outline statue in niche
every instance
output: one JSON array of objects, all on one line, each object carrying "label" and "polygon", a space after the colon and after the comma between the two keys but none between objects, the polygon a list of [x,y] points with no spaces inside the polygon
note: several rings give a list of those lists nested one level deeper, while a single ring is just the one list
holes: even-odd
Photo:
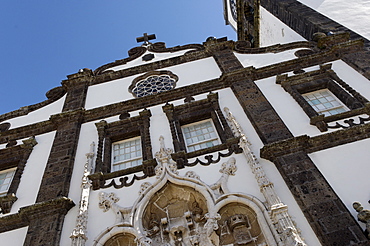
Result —
[{"label": "statue in niche", "polygon": [[235,241],[234,245],[245,245],[255,240],[252,236],[250,231],[251,227],[247,216],[242,214],[238,214],[231,216],[228,221],[228,224]]},{"label": "statue in niche", "polygon": [[218,245],[218,237],[215,231],[218,227],[217,220],[221,218],[216,214],[208,215],[205,199],[190,187],[183,187],[173,184],[168,184],[150,201],[144,215],[144,227],[147,235],[152,241],[152,246],[213,246]]},{"label": "statue in niche", "polygon": [[149,229],[148,231],[148,235],[153,235],[159,232],[160,228],[159,223],[155,214],[153,213],[151,213],[148,229]]},{"label": "statue in niche", "polygon": [[203,218],[203,208],[202,210],[199,206],[199,203],[195,201],[194,203],[193,201],[193,205],[192,212],[195,222],[200,222]]},{"label": "statue in niche", "polygon": [[253,237],[251,231],[251,225],[249,221],[248,216],[244,214],[236,214],[231,216],[224,221],[220,227],[220,235],[221,245],[228,245],[232,244],[236,246],[237,245],[254,245],[258,238],[259,237]]}]

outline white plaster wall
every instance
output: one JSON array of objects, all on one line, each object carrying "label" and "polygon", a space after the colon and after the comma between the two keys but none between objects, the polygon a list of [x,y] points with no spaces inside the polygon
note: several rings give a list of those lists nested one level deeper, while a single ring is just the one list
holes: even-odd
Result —
[{"label": "white plaster wall", "polygon": [[[89,87],[85,106],[86,109],[90,109],[119,102],[126,100],[133,99],[133,95],[127,90],[134,78],[135,78],[143,74],[138,74],[136,75],[92,86]],[[161,69],[159,70],[168,70],[175,74],[180,78],[176,85],[177,88],[196,83],[213,79],[220,78],[221,72],[213,58],[207,58]]]},{"label": "white plaster wall", "polygon": [[[113,225],[115,220],[115,215],[110,211],[105,213],[98,207],[99,199],[99,192],[115,192],[120,199],[119,205],[125,207],[129,207],[133,205],[138,196],[141,184],[145,182],[149,182],[153,183],[157,180],[154,176],[140,181],[136,181],[131,187],[116,189],[112,187],[109,188],[91,192],[89,209],[88,230],[88,240],[87,245],[91,245],[96,237],[109,227]],[[308,245],[320,245],[290,192],[275,167],[268,161],[261,160],[261,164],[265,167],[270,179],[275,183],[277,192],[282,199],[289,207],[290,212],[293,218],[297,223],[302,232],[303,237],[307,238]],[[89,152],[89,146],[92,141],[97,141],[97,134],[94,122],[83,124],[81,131],[76,157],[76,162],[72,178],[69,196],[77,205],[80,199],[80,187],[83,170],[83,166],[86,160],[85,154]],[[236,159],[238,170],[235,176],[230,176],[228,186],[231,192],[242,192],[255,197],[260,200],[264,200],[264,196],[260,193],[258,185],[243,154],[233,155]],[[242,125],[245,132],[253,144],[252,148],[258,157],[260,149],[263,145],[251,124],[245,115],[237,100],[230,89],[224,89],[219,91],[219,100],[221,108],[228,106]],[[173,148],[170,130],[167,118],[162,110],[162,105],[158,105],[150,108],[152,114],[150,131],[153,150],[153,154],[160,149],[159,136],[163,135],[166,147]],[[216,182],[220,178],[221,174],[219,171],[222,163],[228,160],[230,157],[222,159],[219,163],[208,166],[203,166],[199,164],[194,167],[187,167],[179,171],[180,175],[184,175],[189,170],[195,171],[206,184],[210,185]],[[61,241],[61,245],[70,245],[70,234],[75,226],[78,207],[76,206],[69,211],[65,219]],[[119,120],[117,115],[106,120],[109,122]],[[197,101],[206,98],[207,94],[196,96]],[[181,99],[172,103],[176,105],[183,103]],[[203,155],[200,159],[205,160]]]},{"label": "white plaster wall", "polygon": [[[34,148],[30,155],[21,178],[19,186],[16,195],[18,199],[13,205],[10,213],[18,213],[19,208],[34,204],[37,196],[44,172],[51,148],[55,135],[55,131],[41,135],[35,137],[38,144]],[[0,217],[4,215],[1,214]],[[10,214],[5,214],[6,216]]]},{"label": "white plaster wall", "polygon": [[[146,51],[143,55],[123,65],[117,66],[108,69],[106,70],[111,70],[116,71],[125,69],[137,66],[144,65],[158,61],[171,58],[173,57],[180,56],[187,52],[191,50],[192,49],[186,49],[188,50],[184,50],[171,53],[170,52],[166,53],[158,53]],[[155,57],[152,60],[148,61],[144,61],[143,62],[142,57],[148,54],[154,54]]]},{"label": "white plaster wall", "polygon": [[310,119],[291,95],[287,92],[278,84],[276,84],[276,77],[271,77],[256,81],[257,85],[277,113],[294,136],[305,135],[313,136],[321,134],[317,127],[310,125]]},{"label": "white plaster wall", "polygon": [[332,69],[336,72],[339,77],[340,78],[347,83],[368,100],[370,100],[370,81],[347,64],[341,60],[337,60],[337,61],[332,62]]},{"label": "white plaster wall", "polygon": [[6,246],[20,246],[24,244],[24,241],[27,233],[28,227],[23,227],[21,228],[5,232],[2,232],[0,235],[0,244]]},{"label": "white plaster wall", "polygon": [[248,67],[252,66],[256,68],[259,68],[286,61],[294,59],[298,59],[297,58],[294,54],[296,51],[301,49],[302,48],[298,49],[294,49],[281,52],[277,53],[273,53],[253,54],[242,54],[235,52],[234,53],[236,57],[237,57],[244,67]]},{"label": "white plaster wall", "polygon": [[278,19],[265,9],[262,7],[260,7],[260,42],[261,47],[267,46],[280,43],[280,44],[299,41],[307,41],[305,39],[293,30]]},{"label": "white plaster wall", "polygon": [[3,122],[7,122],[11,123],[11,129],[31,124],[39,122],[48,120],[50,116],[50,115],[57,114],[61,112],[64,104],[65,99],[65,95],[63,97],[56,101],[37,110],[33,111],[26,115],[14,118],[5,121]]},{"label": "white plaster wall", "polygon": [[[370,205],[368,202],[370,199],[370,181],[368,168],[370,162],[369,158],[370,138],[356,142],[347,144],[324,150],[310,154],[310,157],[336,193],[344,203],[357,221],[357,214],[352,206],[353,202],[357,201],[361,203],[365,209],[370,209]],[[360,223],[361,226],[365,229],[364,224]]]},{"label": "white plaster wall", "polygon": [[354,31],[368,39],[370,39],[370,25],[367,24],[370,23],[370,2],[367,0],[353,0],[349,1],[345,0],[298,0],[301,2],[334,20],[339,23]]}]

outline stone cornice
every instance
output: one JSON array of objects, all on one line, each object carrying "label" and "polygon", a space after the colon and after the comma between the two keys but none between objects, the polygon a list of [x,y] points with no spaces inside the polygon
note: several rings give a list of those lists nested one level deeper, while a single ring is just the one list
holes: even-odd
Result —
[{"label": "stone cornice", "polygon": [[304,135],[273,143],[265,145],[260,152],[260,156],[265,159],[272,161],[280,156],[286,155],[297,152],[302,151],[306,153],[311,153],[334,147],[336,146],[345,144],[368,138],[370,138],[370,124],[365,124],[351,127],[346,129],[340,130],[325,134],[313,137],[311,137]]},{"label": "stone cornice", "polygon": [[48,201],[34,204],[29,206],[23,207],[19,209],[18,213],[5,216],[0,218],[0,233],[20,228],[29,225],[30,221],[35,220],[42,216],[49,214],[59,213],[60,214],[65,214],[74,206],[75,206],[74,202],[70,199],[65,197],[61,197]]},{"label": "stone cornice", "polygon": [[[143,98],[135,98],[121,102],[88,110],[80,109],[65,112],[51,116],[52,121],[48,120],[30,125],[12,129],[0,133],[0,144],[5,143],[10,139],[19,139],[37,135],[56,130],[56,125],[51,122],[59,118],[58,122],[63,122],[64,119],[68,119],[76,114],[82,117],[84,123],[99,119],[116,115],[124,112],[128,112],[150,107],[156,105],[183,98],[186,95],[197,95],[225,88],[230,87],[233,82],[246,76],[251,79],[257,80],[285,73],[299,69],[340,59],[344,54],[363,49],[363,41],[359,40],[355,40],[333,45],[321,51],[306,56],[260,68],[248,67],[222,74],[220,78],[174,89],[154,95],[150,95]],[[231,41],[206,45],[206,49],[228,49],[232,48],[235,42]],[[206,51],[204,50],[190,52],[180,57],[171,58],[160,62],[174,62],[170,59],[185,59],[186,56],[193,56],[195,60],[200,58],[196,55]],[[104,74],[94,77],[94,84],[99,76],[108,76],[104,81],[112,79],[121,78],[124,70],[113,72],[118,76],[110,76],[111,73]],[[127,70],[128,71],[139,69],[144,71],[148,71],[146,66],[151,64],[141,66],[132,68]],[[91,70],[84,70],[81,76],[91,76]],[[284,45],[278,45],[276,49],[281,50]],[[78,76],[70,79],[77,79],[81,78]],[[267,52],[273,52],[272,47]],[[211,56],[211,51],[207,56]]]}]

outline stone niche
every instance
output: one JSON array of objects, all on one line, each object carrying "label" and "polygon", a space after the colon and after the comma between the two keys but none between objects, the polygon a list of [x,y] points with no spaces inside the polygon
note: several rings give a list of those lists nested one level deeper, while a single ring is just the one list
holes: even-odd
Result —
[{"label": "stone niche", "polygon": [[230,203],[221,208],[217,213],[221,216],[217,222],[218,229],[208,233],[207,218],[208,214],[207,201],[202,195],[191,187],[181,186],[171,183],[167,183],[164,187],[151,198],[144,212],[142,222],[147,235],[152,241],[152,246],[167,245],[175,246],[218,245],[265,245],[265,239],[258,223],[256,213],[246,205],[237,203]]},{"label": "stone niche", "polygon": [[217,231],[220,241],[219,245],[265,245],[265,239],[258,223],[256,213],[246,205],[235,203],[231,203],[220,209],[219,214],[221,215],[221,219],[218,221],[219,227]]},{"label": "stone niche", "polygon": [[105,246],[137,246],[137,243],[134,235],[126,233],[120,233],[122,234],[117,234],[110,238],[104,245]]},{"label": "stone niche", "polygon": [[202,240],[201,236],[205,233],[204,228],[206,221],[205,215],[208,211],[205,198],[191,187],[179,186],[168,182],[164,187],[151,198],[144,213],[143,220],[143,226],[147,232],[148,236],[152,239],[152,245],[194,245],[201,245],[198,241]]}]

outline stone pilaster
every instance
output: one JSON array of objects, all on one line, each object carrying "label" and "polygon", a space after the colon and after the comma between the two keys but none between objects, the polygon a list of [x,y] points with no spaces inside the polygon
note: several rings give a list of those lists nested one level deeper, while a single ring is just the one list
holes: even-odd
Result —
[{"label": "stone pilaster", "polygon": [[[47,164],[44,173],[36,201],[36,205],[46,203],[54,204],[60,197],[68,197],[71,178],[75,161],[75,156],[79,138],[81,125],[83,121],[85,111],[83,108],[85,104],[87,89],[93,78],[93,74],[91,70],[87,69],[81,69],[78,73],[67,76],[69,78],[61,83],[67,92],[67,94],[62,113],[50,116],[50,120],[56,128],[56,133]],[[50,210],[46,211],[40,209],[33,211],[33,216],[29,216],[29,227],[25,242],[25,245],[59,245],[60,237],[65,215],[69,211],[64,209],[60,210],[55,206],[50,206]]]}]

